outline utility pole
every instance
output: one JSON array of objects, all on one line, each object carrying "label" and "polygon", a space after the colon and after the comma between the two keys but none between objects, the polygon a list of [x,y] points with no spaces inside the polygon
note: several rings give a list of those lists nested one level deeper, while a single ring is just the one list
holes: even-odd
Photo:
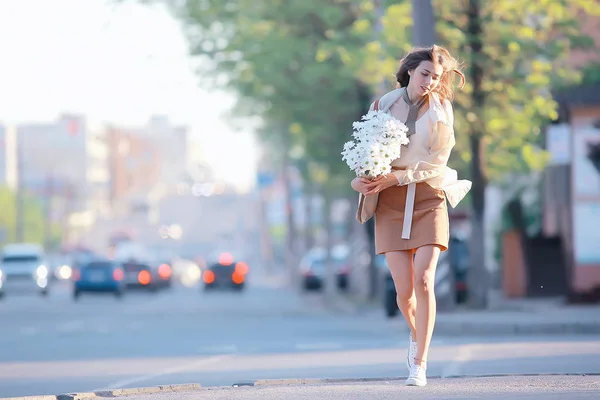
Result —
[{"label": "utility pole", "polygon": [[412,42],[415,47],[426,47],[434,45],[436,40],[435,21],[432,4],[431,0],[412,0],[412,16],[413,20],[412,35]]}]

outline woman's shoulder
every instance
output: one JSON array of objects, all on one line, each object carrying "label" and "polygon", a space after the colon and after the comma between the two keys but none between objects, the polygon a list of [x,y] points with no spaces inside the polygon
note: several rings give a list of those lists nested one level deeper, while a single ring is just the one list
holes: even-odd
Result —
[{"label": "woman's shoulder", "polygon": [[430,109],[432,109],[432,115],[435,120],[443,122],[447,125],[452,126],[454,121],[454,116],[452,104],[449,99],[441,99],[436,93],[432,93],[431,100]]},{"label": "woman's shoulder", "polygon": [[[386,93],[377,100],[379,100],[378,109],[381,110],[388,109],[400,98],[401,94],[402,88],[397,88]],[[372,106],[371,104],[371,110],[373,107],[375,102],[373,102]]]}]

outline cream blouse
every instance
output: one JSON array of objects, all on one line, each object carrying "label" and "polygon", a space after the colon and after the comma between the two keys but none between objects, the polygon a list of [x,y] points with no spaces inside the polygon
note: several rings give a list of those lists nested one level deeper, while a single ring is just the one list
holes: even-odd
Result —
[{"label": "cream blouse", "polygon": [[[459,180],[455,170],[447,166],[451,151],[456,144],[453,127],[453,114],[450,102],[445,100],[443,106],[436,93],[431,93],[429,99],[429,109],[415,122],[415,134],[409,137],[409,144],[402,147],[400,157],[392,162],[391,166],[404,168],[392,172],[396,177],[400,185],[409,185],[406,204],[402,237],[408,239],[410,235],[416,183],[426,182],[435,189],[443,190],[448,201],[453,208],[464,198],[471,188],[472,184],[469,180]],[[404,101],[401,96],[402,89],[397,89],[383,96],[379,102],[379,111],[389,112],[393,116],[398,117],[398,107],[404,107],[404,104],[395,104]],[[375,109],[373,103],[370,110]]]}]

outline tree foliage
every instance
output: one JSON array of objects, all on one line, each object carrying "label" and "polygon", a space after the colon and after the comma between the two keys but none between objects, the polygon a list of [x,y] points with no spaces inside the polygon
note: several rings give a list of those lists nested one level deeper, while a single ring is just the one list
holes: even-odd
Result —
[{"label": "tree foliage", "polygon": [[353,61],[363,44],[352,28],[358,18],[367,11],[356,0],[340,0],[325,3],[314,0],[299,2],[248,0],[190,0],[170,3],[184,24],[193,54],[199,57],[201,61],[198,73],[204,83],[235,92],[239,98],[234,114],[250,117],[260,116],[262,123],[260,131],[262,140],[280,151],[291,151],[297,158],[304,158],[303,169],[310,178],[327,182],[339,189],[348,187],[351,172],[341,161],[340,153],[344,142],[348,140],[352,121],[358,119],[370,101],[370,89],[356,77]]},{"label": "tree foliage", "polygon": [[[26,194],[23,199],[23,204],[24,210],[23,214],[24,218],[23,225],[23,241],[30,243],[35,243],[43,245],[45,241],[44,234],[44,225],[45,217],[43,208],[38,199]],[[17,213],[16,206],[16,196],[13,190],[7,187],[0,187],[0,243],[9,243],[17,241],[16,232],[16,217]],[[50,242],[55,243],[59,241],[60,233],[58,227],[52,226],[51,238]]]},{"label": "tree foliage", "polygon": [[[192,54],[200,58],[198,77],[206,85],[234,91],[240,97],[235,109],[235,115],[259,117],[262,122],[261,139],[279,149],[293,150],[297,156],[305,158],[305,174],[334,181],[338,176],[340,185],[352,176],[339,157],[343,142],[348,139],[352,121],[359,118],[374,94],[381,92],[382,79],[386,89],[392,89],[399,58],[410,49],[411,1],[383,1],[383,14],[379,25],[373,1],[351,0],[320,1],[248,0],[164,0],[184,23]],[[484,176],[497,180],[508,172],[538,170],[544,166],[546,155],[536,147],[543,125],[557,116],[550,90],[554,86],[574,83],[580,78],[566,63],[569,51],[575,48],[590,48],[594,43],[578,30],[578,18],[581,14],[600,15],[600,4],[586,0],[491,0],[480,2],[483,32],[476,40],[483,48],[475,57],[468,31],[470,1],[433,0],[437,21],[438,41],[464,62],[467,73],[476,66],[482,69],[483,104],[473,104],[471,81],[459,92],[455,103],[457,147],[452,164],[465,172],[472,154],[467,142],[469,136],[479,137],[483,144]]]},{"label": "tree foliage", "polygon": [[[433,0],[437,21],[438,42],[446,47],[463,62],[467,77],[471,76],[470,69],[481,64],[485,104],[473,104],[472,83],[468,80],[465,89],[457,93],[455,104],[455,127],[458,142],[455,162],[462,170],[472,159],[467,140],[470,135],[480,136],[484,142],[486,175],[491,179],[498,179],[508,172],[523,172],[542,169],[547,156],[537,147],[544,124],[557,117],[556,106],[549,91],[552,87],[569,85],[578,81],[580,75],[567,64],[569,52],[577,48],[590,49],[595,43],[580,32],[578,20],[582,13],[594,16],[600,15],[600,5],[586,0],[538,1],[516,1],[494,0],[480,2],[482,7],[481,20],[483,31],[480,39],[483,50],[476,61],[468,37],[468,25],[469,0],[457,1]],[[360,53],[363,63],[359,70],[363,80],[373,85],[377,84],[377,74],[391,77],[395,71],[398,58],[410,48],[410,1],[404,1],[388,6],[384,19],[383,40],[367,42]],[[368,21],[360,21],[355,24],[363,30],[372,29]]]}]

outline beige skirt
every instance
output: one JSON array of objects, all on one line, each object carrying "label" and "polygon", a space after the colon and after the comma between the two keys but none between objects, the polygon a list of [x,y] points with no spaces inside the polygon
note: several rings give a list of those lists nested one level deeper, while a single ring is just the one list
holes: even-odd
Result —
[{"label": "beige skirt", "polygon": [[449,239],[449,221],[445,195],[442,190],[435,189],[425,182],[416,183],[414,210],[412,218],[412,226],[409,239],[402,239],[402,232],[408,185],[390,187],[380,192],[375,213],[375,242],[377,255],[392,251],[413,250],[426,245],[436,245],[443,251],[447,250]]}]

